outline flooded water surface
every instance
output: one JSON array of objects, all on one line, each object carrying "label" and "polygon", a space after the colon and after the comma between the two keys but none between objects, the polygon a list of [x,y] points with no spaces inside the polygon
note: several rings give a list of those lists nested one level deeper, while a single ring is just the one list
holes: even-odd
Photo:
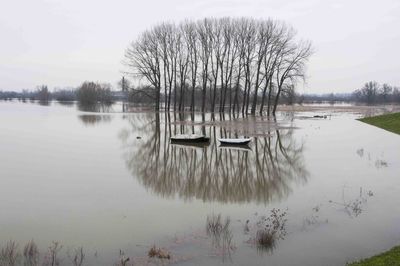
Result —
[{"label": "flooded water surface", "polygon": [[[75,248],[83,247],[86,265],[113,265],[128,257],[127,265],[338,265],[372,255],[392,247],[400,242],[400,214],[397,209],[400,198],[400,136],[357,121],[361,114],[351,109],[338,111],[332,106],[310,112],[281,112],[275,121],[260,117],[237,118],[196,114],[196,116],[147,112],[121,112],[119,106],[113,108],[85,109],[55,104],[44,106],[32,103],[2,102],[0,108],[0,248],[5,247],[10,239],[21,247],[33,239],[39,248],[41,261],[45,259],[54,240],[62,245],[59,255],[61,265],[70,265]],[[179,145],[170,143],[170,137],[182,133],[204,134],[210,137],[210,143],[203,145]],[[253,139],[250,145],[238,147],[221,146],[216,138],[249,136]],[[149,259],[150,251],[152,246],[155,256]]]}]

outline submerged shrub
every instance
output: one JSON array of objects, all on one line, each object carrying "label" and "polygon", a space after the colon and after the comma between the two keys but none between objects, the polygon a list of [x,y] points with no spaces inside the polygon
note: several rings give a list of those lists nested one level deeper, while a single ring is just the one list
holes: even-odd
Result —
[{"label": "submerged shrub", "polygon": [[109,104],[113,102],[111,90],[110,86],[107,84],[102,84],[91,82],[85,82],[78,88],[77,93],[77,98],[80,104],[89,105],[94,105],[98,103]]},{"label": "submerged shrub", "polygon": [[38,88],[35,94],[37,95],[34,97],[38,99],[40,103],[48,103],[50,101],[51,97],[50,93],[47,86],[45,85],[43,85],[39,87]]},{"label": "submerged shrub", "polygon": [[284,239],[286,235],[286,224],[287,220],[286,218],[287,212],[275,208],[271,210],[269,217],[262,216],[257,223],[258,231],[257,229],[254,241],[258,249],[264,251],[268,251],[272,252],[276,247],[278,240]]}]

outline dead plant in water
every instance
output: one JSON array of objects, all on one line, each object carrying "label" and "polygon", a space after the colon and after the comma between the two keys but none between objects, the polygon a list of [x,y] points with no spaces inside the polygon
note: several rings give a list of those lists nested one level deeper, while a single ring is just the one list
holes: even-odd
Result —
[{"label": "dead plant in water", "polygon": [[270,230],[261,229],[257,231],[256,236],[256,242],[257,248],[261,251],[270,251],[272,252],[276,247],[277,239],[273,231],[272,233]]},{"label": "dead plant in water", "polygon": [[388,167],[388,163],[386,161],[378,159],[378,160],[375,161],[375,167],[379,169],[380,168]]},{"label": "dead plant in water", "polygon": [[313,227],[317,227],[323,224],[326,224],[330,221],[327,219],[324,220],[320,218],[319,212],[321,208],[320,204],[312,208],[312,213],[311,215],[304,218],[303,221],[302,230],[305,231],[309,229],[307,228]]},{"label": "dead plant in water", "polygon": [[343,188],[342,195],[342,202],[337,202],[330,200],[329,203],[332,203],[343,207],[343,209],[350,217],[355,218],[359,216],[364,210],[364,205],[368,203],[368,198],[374,196],[374,193],[370,190],[365,193],[364,192],[362,187],[360,187],[359,192],[359,196],[353,200],[349,201],[348,202],[345,198],[345,187],[346,189],[345,185]]},{"label": "dead plant in water", "polygon": [[82,247],[75,249],[73,255],[70,255],[68,251],[68,256],[71,260],[73,265],[76,266],[82,266],[85,258],[85,254]]},{"label": "dead plant in water", "polygon": [[127,266],[130,260],[130,258],[125,256],[125,253],[121,250],[120,249],[119,255],[120,257],[118,263],[117,262],[116,266]]},{"label": "dead plant in water", "polygon": [[206,229],[207,235],[211,236],[214,235],[219,235],[222,229],[221,214],[216,215],[212,214],[211,216],[207,216]]},{"label": "dead plant in water", "polygon": [[43,264],[45,266],[56,266],[60,265],[60,261],[58,257],[58,254],[62,248],[62,245],[59,244],[59,242],[53,242],[51,246],[48,249],[48,253]]},{"label": "dead plant in water", "polygon": [[8,241],[5,247],[1,249],[0,254],[0,265],[14,266],[17,265],[18,260],[20,256],[20,255],[18,251],[18,244],[17,244],[13,241],[9,240],[11,241]]},{"label": "dead plant in water", "polygon": [[286,220],[287,211],[282,211],[278,209],[273,208],[270,213],[269,217],[262,216],[257,224],[258,229],[256,233],[255,239],[255,243],[257,247],[260,251],[265,251],[272,252],[276,247],[278,240],[283,240],[287,233],[286,230],[286,226],[287,218]]},{"label": "dead plant in water", "polygon": [[230,227],[231,222],[229,217],[226,217],[224,222],[223,222],[220,214],[216,215],[212,214],[211,216],[207,216],[206,228],[206,232],[208,236],[212,238],[212,245],[224,259],[228,255],[230,258],[231,251],[235,249],[233,242],[233,235],[232,231]]},{"label": "dead plant in water", "polygon": [[24,265],[29,266],[37,266],[39,262],[39,252],[38,248],[36,244],[33,240],[30,240],[25,246],[23,250],[24,261],[25,261]]},{"label": "dead plant in water", "polygon": [[171,257],[170,253],[166,250],[159,248],[157,248],[154,244],[149,251],[148,254],[148,256],[151,258],[167,259],[171,259]]}]

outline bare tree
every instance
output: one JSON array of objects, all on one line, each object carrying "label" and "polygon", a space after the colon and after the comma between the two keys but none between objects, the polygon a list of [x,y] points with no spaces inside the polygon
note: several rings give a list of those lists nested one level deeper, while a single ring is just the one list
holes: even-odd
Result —
[{"label": "bare tree", "polygon": [[273,39],[272,32],[273,34],[273,22],[270,20],[266,21],[262,21],[258,23],[258,30],[256,40],[257,49],[256,58],[256,75],[254,87],[253,101],[252,103],[251,114],[255,114],[256,110],[258,95],[258,91],[259,87],[265,78],[267,73],[261,74],[261,69],[262,63],[265,63],[265,59]]},{"label": "bare tree", "polygon": [[280,94],[285,87],[294,85],[299,78],[304,80],[305,76],[305,64],[309,58],[312,53],[311,42],[304,42],[296,46],[291,46],[283,53],[281,58],[278,64],[276,75],[277,88],[277,92],[273,108],[272,114],[275,115],[279,99]]},{"label": "bare tree", "polygon": [[155,33],[153,29],[153,31],[147,31],[143,33],[138,41],[132,43],[127,49],[125,53],[125,64],[132,70],[131,74],[135,77],[145,77],[151,84],[155,89],[155,110],[159,111],[160,103],[161,77],[160,68],[160,55],[158,47],[160,45],[154,37]]},{"label": "bare tree", "polygon": [[185,40],[187,46],[187,50],[189,55],[190,70],[191,80],[191,95],[190,108],[191,112],[194,112],[195,104],[195,94],[197,78],[199,54],[198,43],[198,33],[196,29],[196,25],[192,22],[185,22],[182,27]]},{"label": "bare tree", "polygon": [[205,19],[197,23],[197,30],[199,35],[201,47],[200,50],[200,56],[202,75],[201,73],[202,85],[202,98],[201,111],[204,112],[205,110],[206,95],[208,78],[209,74],[209,64],[211,56],[211,48],[212,50],[211,43],[211,22],[209,19]]},{"label": "bare tree", "polygon": [[177,62],[179,77],[180,92],[179,99],[179,111],[184,111],[185,105],[185,96],[186,82],[188,73],[189,61],[189,51],[187,50],[187,46],[186,46],[183,34],[183,23],[177,33],[176,43],[177,61]]}]

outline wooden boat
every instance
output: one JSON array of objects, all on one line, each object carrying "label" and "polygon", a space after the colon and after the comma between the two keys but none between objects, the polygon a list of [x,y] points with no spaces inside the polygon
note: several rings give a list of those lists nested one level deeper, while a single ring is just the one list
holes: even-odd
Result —
[{"label": "wooden boat", "polygon": [[221,144],[226,145],[247,145],[251,140],[251,138],[218,138],[218,140]]},{"label": "wooden boat", "polygon": [[186,134],[182,134],[180,135],[176,135],[170,138],[172,144],[173,143],[204,143],[209,142],[210,138],[205,136],[205,135],[190,134],[184,135]]}]

